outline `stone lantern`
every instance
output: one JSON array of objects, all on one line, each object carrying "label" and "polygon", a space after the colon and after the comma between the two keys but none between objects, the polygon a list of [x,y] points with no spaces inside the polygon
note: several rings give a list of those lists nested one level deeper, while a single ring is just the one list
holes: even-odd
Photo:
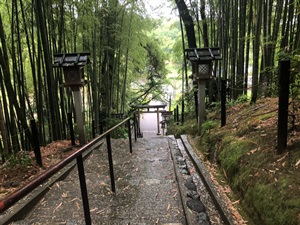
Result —
[{"label": "stone lantern", "polygon": [[85,85],[84,74],[83,69],[86,64],[89,63],[89,57],[90,53],[59,53],[54,55],[54,60],[53,67],[62,67],[64,74],[64,81],[65,81],[64,85],[70,87],[73,93],[74,99],[76,118],[80,144],[83,145],[86,143],[85,130],[84,120],[83,118],[82,101],[81,97],[80,88]]},{"label": "stone lantern", "polygon": [[197,82],[198,86],[198,125],[199,129],[205,120],[205,116],[206,112],[205,107],[205,87],[206,81],[210,80],[212,76],[213,64],[213,60],[221,60],[220,53],[220,49],[218,48],[187,48],[189,49],[185,49],[186,54],[186,58],[191,62],[192,66],[192,77],[195,82]]}]

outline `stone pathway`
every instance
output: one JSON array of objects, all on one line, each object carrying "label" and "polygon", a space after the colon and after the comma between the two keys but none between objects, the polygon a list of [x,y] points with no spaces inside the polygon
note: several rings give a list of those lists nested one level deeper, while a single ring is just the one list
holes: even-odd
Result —
[{"label": "stone pathway", "polygon": [[[170,151],[169,137],[145,135],[147,136],[133,143],[133,153],[129,154],[129,147],[128,140],[120,139],[116,140],[112,140],[112,147],[114,168],[114,172],[116,183],[116,193],[111,192],[107,152],[105,143],[94,151],[84,163],[91,215],[92,224],[111,225],[139,225],[146,224],[181,225],[186,223],[179,192]],[[85,224],[81,199],[77,167],[75,167],[67,178],[54,184],[46,195],[41,200],[24,220],[15,222],[13,224]]]}]

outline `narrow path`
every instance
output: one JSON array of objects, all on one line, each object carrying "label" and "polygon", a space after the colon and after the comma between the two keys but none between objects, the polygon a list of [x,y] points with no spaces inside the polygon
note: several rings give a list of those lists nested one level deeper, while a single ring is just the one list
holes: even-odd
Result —
[{"label": "narrow path", "polygon": [[[85,162],[85,169],[92,222],[92,224],[110,225],[157,224],[171,224],[175,225],[186,224],[179,192],[170,151],[168,137],[150,135],[133,143],[133,153],[129,154],[128,141],[123,139],[112,140],[112,146],[115,178],[116,182],[116,192],[112,193],[110,189],[110,182],[107,153],[105,144],[100,149],[95,149],[91,155]],[[65,180],[57,182],[32,211],[25,220],[16,222],[13,224],[85,224],[84,219],[79,185],[77,168],[75,168]]]}]

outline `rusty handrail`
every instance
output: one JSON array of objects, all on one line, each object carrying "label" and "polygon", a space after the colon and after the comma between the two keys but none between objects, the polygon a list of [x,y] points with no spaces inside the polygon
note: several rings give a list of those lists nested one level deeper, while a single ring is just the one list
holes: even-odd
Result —
[{"label": "rusty handrail", "polygon": [[72,154],[48,169],[38,177],[33,180],[29,183],[23,187],[12,193],[8,196],[0,201],[0,213],[4,212],[18,201],[29,193],[35,188],[42,184],[47,180],[50,178],[71,162],[76,159],[84,153],[84,152],[93,147],[94,148],[100,145],[100,141],[105,137],[111,132],[128,121],[130,121],[130,117],[129,117],[124,120],[97,137],[82,147]]}]

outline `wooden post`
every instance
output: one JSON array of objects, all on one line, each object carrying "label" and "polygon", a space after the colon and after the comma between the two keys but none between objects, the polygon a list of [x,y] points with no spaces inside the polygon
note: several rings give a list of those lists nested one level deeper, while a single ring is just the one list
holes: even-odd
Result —
[{"label": "wooden post", "polygon": [[221,125],[222,127],[226,125],[226,80],[221,80]]},{"label": "wooden post", "polygon": [[42,158],[40,149],[38,136],[38,132],[35,121],[33,118],[31,121],[30,119],[31,131],[32,129],[32,134],[34,141],[35,146],[33,146],[35,156],[37,164],[41,167],[43,166],[42,162]]},{"label": "wooden post", "polygon": [[137,120],[138,124],[137,122],[138,126],[139,131],[140,129],[140,123],[141,125],[140,120],[140,109],[138,109],[138,116]]},{"label": "wooden post", "polygon": [[108,154],[109,166],[111,182],[111,191],[114,192],[115,192],[115,182],[114,173],[113,164],[112,153],[111,140],[110,133],[108,133],[106,137],[107,148]]},{"label": "wooden post", "polygon": [[290,75],[290,60],[281,60],[279,64],[279,99],[278,120],[278,128],[277,149],[277,153],[280,154],[286,149],[287,145],[288,123],[288,113],[289,97]]},{"label": "wooden post", "polygon": [[72,117],[72,113],[67,113],[68,120],[70,133],[71,142],[74,147],[75,144],[75,138],[73,126]]},{"label": "wooden post", "polygon": [[92,120],[92,137],[95,138],[96,136],[96,131],[95,124],[95,120]]},{"label": "wooden post", "polygon": [[184,118],[185,104],[184,99],[182,99],[182,110],[181,119],[181,123],[184,124]]},{"label": "wooden post", "polygon": [[158,135],[162,134],[160,132],[160,126],[159,115],[160,111],[159,113],[159,108],[157,108],[157,131],[158,129],[157,135]]},{"label": "wooden post", "polygon": [[177,104],[176,109],[176,120],[178,126],[179,123],[179,107]]},{"label": "wooden post", "polygon": [[138,133],[137,129],[138,131],[137,125],[136,112],[134,112],[133,120],[134,122],[134,131],[135,143],[137,140],[137,131]]},{"label": "wooden post", "polygon": [[128,131],[129,145],[130,149],[130,153],[132,153],[132,143],[131,130],[131,126],[130,119],[127,121]]}]

